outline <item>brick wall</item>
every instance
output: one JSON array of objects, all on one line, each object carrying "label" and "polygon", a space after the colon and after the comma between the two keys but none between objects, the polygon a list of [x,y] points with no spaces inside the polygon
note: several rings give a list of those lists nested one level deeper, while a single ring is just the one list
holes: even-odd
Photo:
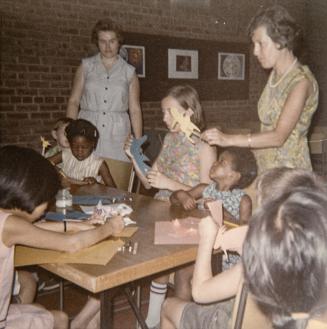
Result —
[{"label": "brick wall", "polygon": [[[95,0],[91,1],[81,0],[2,0],[0,4],[1,18],[1,83],[0,144],[11,143],[39,147],[39,135],[49,136],[54,119],[64,115],[74,73],[82,58],[94,53],[95,49],[90,43],[90,32],[95,22],[101,17],[110,17],[119,23],[125,31],[166,35],[178,37],[228,41],[246,41],[246,27],[254,12],[262,5],[270,5],[277,2],[273,0],[203,1],[184,1],[184,5],[178,5],[176,0]],[[249,99],[242,101],[203,101],[207,122],[224,127],[244,127],[250,122],[257,122],[256,105],[260,93],[266,80],[266,74],[259,66],[252,55],[250,61],[250,80]],[[158,102],[142,103],[145,127],[161,126],[161,115],[159,99]],[[285,0],[280,2],[291,10],[292,14],[302,23],[306,23],[305,0]],[[191,7],[188,3],[196,4]]]}]

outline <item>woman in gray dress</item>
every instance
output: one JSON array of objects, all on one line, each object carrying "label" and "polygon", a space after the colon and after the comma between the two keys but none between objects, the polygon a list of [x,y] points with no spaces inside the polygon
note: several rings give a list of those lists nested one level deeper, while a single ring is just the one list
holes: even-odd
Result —
[{"label": "woman in gray dress", "polygon": [[[126,186],[123,182],[124,178],[119,176],[128,173],[129,161],[123,149],[125,140],[131,131],[131,125],[135,138],[142,137],[142,116],[139,98],[140,90],[139,81],[134,68],[119,56],[119,51],[122,41],[122,35],[118,27],[110,19],[104,19],[97,22],[92,31],[92,41],[97,47],[99,51],[96,55],[83,59],[75,74],[74,82],[67,109],[67,117],[76,118],[82,118],[90,121],[96,126],[100,134],[96,154],[108,160],[108,164],[119,187]],[[120,172],[115,172],[117,167]]]}]

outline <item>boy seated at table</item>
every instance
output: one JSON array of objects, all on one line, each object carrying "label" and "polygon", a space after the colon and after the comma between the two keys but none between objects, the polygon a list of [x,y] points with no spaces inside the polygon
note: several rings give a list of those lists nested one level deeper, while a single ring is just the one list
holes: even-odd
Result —
[{"label": "boy seated at table", "polygon": [[[192,295],[196,303],[186,302],[176,297],[167,299],[163,306],[161,314],[161,329],[209,329],[213,328],[226,329],[230,327],[229,322],[231,318],[234,301],[235,296],[242,280],[242,264],[239,263],[215,276],[212,275],[211,261],[212,249],[232,250],[242,255],[243,243],[249,227],[246,225],[227,231],[223,227],[218,230],[216,223],[210,217],[206,217],[201,222],[199,228],[200,239],[199,245],[192,283]],[[264,207],[268,200],[277,198],[282,193],[290,193],[300,187],[312,190],[326,195],[326,186],[322,183],[320,178],[313,173],[305,170],[286,168],[276,168],[266,172],[259,177],[257,183],[259,209],[262,204],[262,213],[269,210]]]}]

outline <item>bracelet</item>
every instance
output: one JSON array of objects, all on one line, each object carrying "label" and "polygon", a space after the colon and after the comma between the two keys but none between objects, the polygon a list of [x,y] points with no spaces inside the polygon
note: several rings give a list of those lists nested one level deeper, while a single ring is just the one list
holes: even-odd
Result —
[{"label": "bracelet", "polygon": [[252,142],[252,135],[250,132],[247,136],[248,148],[251,148]]},{"label": "bracelet", "polygon": [[67,222],[65,221],[63,221],[64,225],[64,232],[67,232]]}]

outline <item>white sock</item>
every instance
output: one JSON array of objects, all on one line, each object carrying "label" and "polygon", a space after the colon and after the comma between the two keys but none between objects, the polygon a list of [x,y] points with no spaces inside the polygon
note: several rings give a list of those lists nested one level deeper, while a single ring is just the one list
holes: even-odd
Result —
[{"label": "white sock", "polygon": [[153,327],[159,324],[160,322],[160,315],[161,307],[165,299],[167,290],[167,284],[163,284],[153,281],[151,282],[150,293],[148,312],[147,317],[145,321],[148,327]]}]

